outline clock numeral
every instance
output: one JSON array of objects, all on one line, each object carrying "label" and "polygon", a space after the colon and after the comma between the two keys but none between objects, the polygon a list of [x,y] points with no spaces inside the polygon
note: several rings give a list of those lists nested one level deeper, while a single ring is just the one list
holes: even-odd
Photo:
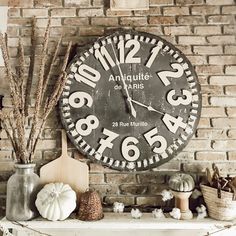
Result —
[{"label": "clock numeral", "polygon": [[187,124],[183,122],[183,118],[179,116],[176,118],[166,113],[162,119],[164,123],[165,124],[169,131],[175,134],[180,126],[182,128],[185,129],[187,126]]},{"label": "clock numeral", "polygon": [[85,64],[83,64],[79,66],[78,70],[78,74],[75,74],[75,78],[78,82],[82,82],[87,85],[93,88],[97,87],[96,86],[96,83],[93,83],[99,81],[101,76],[99,72],[91,67]]},{"label": "clock numeral", "polygon": [[179,78],[183,75],[184,71],[183,67],[179,64],[177,63],[173,63],[172,62],[171,67],[175,70],[177,71],[162,71],[157,73],[157,74],[161,80],[164,85],[166,86],[170,85],[170,82],[168,78]]},{"label": "clock numeral", "polygon": [[105,128],[103,130],[103,134],[107,136],[105,139],[100,139],[99,143],[100,145],[97,151],[99,153],[102,155],[105,149],[108,148],[112,149],[113,145],[113,143],[112,143],[119,135]]},{"label": "clock numeral", "polygon": [[159,52],[163,45],[164,44],[160,41],[159,41],[157,46],[153,47],[151,51],[151,54],[148,60],[145,65],[145,66],[149,68],[151,67]]},{"label": "clock numeral", "polygon": [[174,90],[170,90],[168,94],[167,95],[167,100],[171,105],[176,106],[181,105],[179,104],[186,105],[187,105],[191,103],[192,101],[192,96],[191,92],[190,92],[187,90],[181,90],[182,92],[182,96],[176,96],[178,98],[174,99],[173,97],[174,97],[176,93],[176,91]]},{"label": "clock numeral", "polygon": [[137,146],[134,146],[140,142],[134,137],[128,137],[124,139],[122,143],[121,150],[123,157],[128,161],[135,161],[139,158],[140,154],[140,151]]},{"label": "clock numeral", "polygon": [[96,129],[99,125],[99,121],[97,117],[93,115],[90,115],[86,117],[86,118],[78,120],[76,123],[76,129],[79,134],[83,136],[87,136],[91,133],[93,129]]},{"label": "clock numeral", "polygon": [[[96,49],[95,52],[95,58],[99,60],[103,67],[106,71],[109,70],[109,66],[110,64],[110,68],[111,67],[115,66],[115,63],[108,52],[104,46],[102,46],[99,52],[99,49]],[[109,62],[109,65],[108,64]]]},{"label": "clock numeral", "polygon": [[165,138],[163,136],[159,135],[157,135],[158,133],[158,131],[156,127],[144,134],[144,136],[149,145],[151,146],[157,142],[158,142],[159,146],[160,147],[156,147],[156,145],[152,150],[153,152],[158,154],[162,153],[166,150],[167,146],[167,142]]},{"label": "clock numeral", "polygon": [[[119,52],[119,62],[122,63],[141,63],[141,58],[139,57],[135,57],[135,54],[139,51],[140,47],[140,43],[137,40],[133,39],[129,39],[125,44],[124,40],[119,41],[118,45],[117,45]],[[124,48],[131,48],[132,46],[132,48],[128,53],[126,57],[125,59],[125,52]]]},{"label": "clock numeral", "polygon": [[72,93],[69,97],[69,104],[74,108],[79,108],[85,105],[89,107],[91,107],[93,102],[93,100],[91,96],[87,93],[85,92],[81,92],[80,91]]}]

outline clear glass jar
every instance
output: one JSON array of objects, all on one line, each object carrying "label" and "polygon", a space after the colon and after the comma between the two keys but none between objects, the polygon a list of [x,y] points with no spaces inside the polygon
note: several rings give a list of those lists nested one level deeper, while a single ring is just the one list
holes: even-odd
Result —
[{"label": "clear glass jar", "polygon": [[6,216],[8,220],[22,221],[29,220],[37,216],[38,214],[35,204],[36,197],[39,189],[39,177],[34,171],[35,164],[15,164],[15,172],[9,179],[7,183],[7,188],[6,211]]}]

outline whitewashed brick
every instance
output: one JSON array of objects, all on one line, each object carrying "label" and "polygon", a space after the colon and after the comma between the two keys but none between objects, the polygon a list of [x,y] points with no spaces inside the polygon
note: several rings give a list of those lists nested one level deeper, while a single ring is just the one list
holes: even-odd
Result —
[{"label": "whitewashed brick", "polygon": [[236,52],[236,46],[232,45],[226,45],[224,46],[225,50],[225,53],[228,54],[234,54],[235,56]]},{"label": "whitewashed brick", "polygon": [[221,141],[217,140],[215,142],[214,141],[212,146],[214,150],[228,150],[226,151],[231,150],[236,150],[236,140],[225,140]]},{"label": "whitewashed brick", "polygon": [[226,115],[224,108],[220,107],[203,107],[201,112],[201,116],[204,117],[225,117]]},{"label": "whitewashed brick", "polygon": [[236,76],[227,76],[221,75],[223,76],[211,76],[209,80],[210,84],[215,85],[236,85]]},{"label": "whitewashed brick", "polygon": [[223,6],[222,9],[222,13],[225,14],[236,14],[236,6]]},{"label": "whitewashed brick", "polygon": [[187,7],[175,7],[169,6],[171,7],[164,7],[163,10],[163,15],[188,15],[189,13],[189,8]]},{"label": "whitewashed brick", "polygon": [[236,96],[236,86],[227,86],[226,85],[225,90],[226,95],[235,96]]},{"label": "whitewashed brick", "polygon": [[216,45],[223,44],[233,44],[235,41],[235,36],[231,35],[218,35],[216,36],[207,36],[207,41],[211,44],[218,44]]},{"label": "whitewashed brick", "polygon": [[204,55],[189,55],[188,58],[191,62],[193,65],[206,65],[207,63],[207,57]]},{"label": "whitewashed brick", "polygon": [[199,54],[204,54],[208,55],[213,54],[218,54],[223,53],[223,49],[222,46],[215,45],[217,46],[193,46],[193,49],[194,53]]},{"label": "whitewashed brick", "polygon": [[90,0],[64,0],[64,3],[65,7],[86,7],[90,6]]},{"label": "whitewashed brick", "polygon": [[226,74],[232,75],[236,75],[236,66],[226,66],[225,71]]},{"label": "whitewashed brick", "polygon": [[201,86],[201,88],[202,94],[211,95],[215,95],[219,96],[220,95],[224,95],[223,88],[222,86],[218,85],[209,85],[206,83],[208,85],[203,85],[200,80]]},{"label": "whitewashed brick", "polygon": [[211,148],[210,140],[202,139],[204,140],[195,139],[194,140],[190,140],[188,144],[184,149],[184,151],[195,151],[199,150],[197,151],[204,150],[210,150]]},{"label": "whitewashed brick", "polygon": [[34,16],[41,17],[47,17],[48,15],[48,9],[40,8],[36,9],[23,9],[22,11],[23,17],[30,17]]},{"label": "whitewashed brick", "polygon": [[230,108],[226,108],[227,115],[230,117],[236,117],[236,107],[228,107]]},{"label": "whitewashed brick", "polygon": [[222,161],[226,160],[227,156],[226,157],[226,152],[209,152],[211,153],[207,152],[197,152],[196,155],[196,160],[209,161],[209,162],[212,161]]},{"label": "whitewashed brick", "polygon": [[191,9],[192,14],[195,15],[203,15],[218,14],[220,13],[220,6],[215,6],[204,5],[200,6],[193,6]]},{"label": "whitewashed brick", "polygon": [[224,129],[208,128],[199,128],[201,129],[197,129],[197,135],[196,133],[197,138],[204,139],[212,139],[210,140],[219,139],[226,139],[227,137],[227,133],[226,131],[228,130]]},{"label": "whitewashed brick", "polygon": [[220,55],[222,56],[209,56],[209,62],[210,64],[219,65],[231,65],[236,63],[236,56],[226,56]]},{"label": "whitewashed brick", "polygon": [[54,17],[69,17],[76,16],[76,9],[74,8],[55,8],[51,9],[51,16]]},{"label": "whitewashed brick", "polygon": [[194,29],[194,33],[197,35],[210,35],[221,34],[221,30],[220,26],[195,26]]},{"label": "whitewashed brick", "polygon": [[164,33],[168,35],[180,35],[191,34],[191,30],[189,26],[168,26],[164,27]]},{"label": "whitewashed brick", "polygon": [[206,0],[206,4],[213,5],[234,5],[234,0]]},{"label": "whitewashed brick", "polygon": [[210,127],[210,119],[209,118],[205,118],[201,117],[199,121],[198,127],[201,128],[206,128]]},{"label": "whitewashed brick", "polygon": [[236,107],[236,97],[211,97],[210,100],[211,105],[216,106],[231,107]]},{"label": "whitewashed brick", "polygon": [[228,132],[228,136],[229,138],[236,139],[236,129],[232,130],[229,130]]},{"label": "whitewashed brick", "polygon": [[78,16],[81,17],[95,17],[104,16],[104,12],[102,8],[91,8],[89,9],[79,9],[78,12]]},{"label": "whitewashed brick", "polygon": [[206,42],[206,41],[205,37],[199,36],[179,36],[178,38],[178,42],[181,44],[192,45],[201,44],[205,44]]},{"label": "whitewashed brick", "polygon": [[236,118],[213,118],[212,121],[213,127],[220,128],[236,128]]},{"label": "whitewashed brick", "polygon": [[234,20],[234,19],[233,15],[217,15],[213,16],[209,16],[208,19],[208,23],[211,24],[215,24],[219,25],[220,24],[233,24]]},{"label": "whitewashed brick", "polygon": [[236,152],[228,152],[228,157],[230,161],[235,161],[236,159]]}]

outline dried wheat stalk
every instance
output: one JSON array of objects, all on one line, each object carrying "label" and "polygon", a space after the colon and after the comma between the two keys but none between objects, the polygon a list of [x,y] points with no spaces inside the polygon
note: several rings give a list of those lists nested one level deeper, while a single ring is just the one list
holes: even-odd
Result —
[{"label": "dried wheat stalk", "polygon": [[23,103],[27,104],[25,106],[25,115],[28,116],[28,112],[30,101],[30,97],[32,84],[34,71],[36,48],[36,19],[37,18],[33,17],[32,22],[32,26],[31,41],[31,45],[30,62],[28,76],[26,85],[25,94],[25,102]]},{"label": "dried wheat stalk", "polygon": [[0,34],[0,41],[2,52],[3,57],[6,70],[7,78],[9,82],[10,88],[10,94],[13,106],[13,113],[16,124],[18,139],[19,146],[18,152],[18,157],[24,161],[26,154],[25,144],[24,125],[20,108],[19,93],[17,88],[17,84],[15,82],[12,70],[10,64],[9,53],[5,38],[3,36],[1,32]]},{"label": "dried wheat stalk", "polygon": [[27,144],[27,149],[29,148],[32,150],[35,137],[36,129],[37,129],[39,120],[41,103],[42,99],[43,87],[44,78],[45,74],[45,68],[47,57],[47,51],[49,39],[49,34],[51,18],[49,18],[48,23],[46,28],[44,37],[43,48],[41,54],[40,68],[39,70],[38,83],[36,92],[36,96],[35,109],[34,113],[32,126]]},{"label": "dried wheat stalk", "polygon": [[50,98],[48,98],[43,110],[44,110],[44,116],[41,122],[40,128],[39,128],[37,136],[34,144],[32,149],[31,150],[32,152],[30,156],[33,156],[35,152],[36,146],[38,142],[40,133],[41,133],[44,128],[47,119],[52,110],[56,105],[59,99],[63,89],[66,83],[67,79],[66,67],[69,58],[72,45],[72,42],[70,42],[67,48],[67,49],[62,66],[62,70],[60,75],[54,87],[53,92]]},{"label": "dried wheat stalk", "polygon": [[24,90],[24,85],[25,69],[25,63],[24,50],[21,39],[20,37],[19,42],[19,66],[20,64],[19,71],[19,91],[21,99],[20,101],[21,103],[21,111],[23,118],[23,122],[25,119],[25,113],[24,106],[25,108],[24,101],[25,103]]},{"label": "dried wheat stalk", "polygon": [[[55,52],[52,58],[52,62],[48,69],[46,63],[51,19],[49,18],[44,37],[43,47],[40,60],[40,68],[39,72],[35,106],[33,116],[33,121],[28,140],[26,137],[26,130],[25,121],[28,116],[28,111],[30,102],[30,92],[32,84],[34,64],[35,64],[35,50],[36,42],[35,38],[36,34],[36,20],[34,17],[32,25],[32,36],[31,40],[32,44],[29,72],[26,78],[25,73],[25,66],[24,49],[20,38],[19,43],[19,65],[18,76],[13,73],[10,65],[10,61],[7,43],[7,35],[4,37],[0,32],[0,43],[6,69],[6,73],[10,88],[10,92],[13,108],[12,115],[5,115],[0,114],[0,117],[3,121],[3,127],[6,131],[8,137],[12,144],[18,163],[28,163],[32,161],[40,135],[45,125],[47,117],[56,105],[67,79],[67,74],[65,71],[68,61],[72,44],[69,43],[62,67],[61,74],[55,84],[54,89],[50,96],[46,98],[46,102],[43,106],[44,97],[53,67],[55,63],[61,41],[61,38],[56,46]],[[26,81],[26,88],[23,87]],[[44,75],[47,70],[48,74]]]},{"label": "dried wheat stalk", "polygon": [[49,64],[50,64],[48,71],[47,71],[43,86],[42,97],[44,97],[47,87],[50,77],[52,73],[53,67],[57,58],[60,45],[62,40],[62,35],[59,39],[58,44],[57,42],[56,48],[51,61]]}]

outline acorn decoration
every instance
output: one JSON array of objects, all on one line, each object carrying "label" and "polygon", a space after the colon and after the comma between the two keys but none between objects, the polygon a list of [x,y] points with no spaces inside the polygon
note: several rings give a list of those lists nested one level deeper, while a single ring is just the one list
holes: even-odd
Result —
[{"label": "acorn decoration", "polygon": [[78,217],[79,220],[88,221],[94,221],[102,219],[104,215],[103,214],[103,210],[102,205],[99,194],[95,191],[93,190],[89,190],[84,193],[83,192],[80,196],[79,204]]},{"label": "acorn decoration", "polygon": [[171,177],[169,181],[169,187],[170,187],[175,198],[175,207],[180,209],[181,214],[181,218],[179,219],[192,219],[193,217],[193,215],[190,209],[189,208],[189,197],[190,197],[195,186],[195,183],[193,178],[191,175],[183,173],[177,173],[172,176]]}]

